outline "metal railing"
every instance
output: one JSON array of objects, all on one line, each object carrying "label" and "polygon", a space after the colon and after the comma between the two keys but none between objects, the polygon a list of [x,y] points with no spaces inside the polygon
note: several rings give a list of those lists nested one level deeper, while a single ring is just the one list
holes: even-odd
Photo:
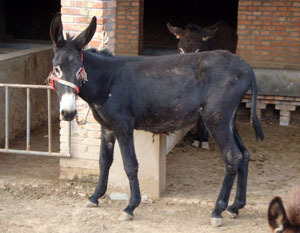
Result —
[{"label": "metal railing", "polygon": [[[44,85],[35,85],[13,84],[6,84],[0,83],[0,88],[3,87],[5,88],[5,147],[0,149],[0,153],[24,154],[35,155],[53,156],[66,157],[71,157],[71,122],[69,122],[68,127],[68,145],[66,153],[52,152],[52,130],[51,107],[51,87]],[[47,98],[48,120],[48,151],[34,151],[30,150],[30,93],[30,89],[47,89]],[[26,150],[22,150],[12,149],[9,148],[9,129],[10,131],[9,124],[10,126],[9,117],[9,88],[22,88],[26,89]]]}]

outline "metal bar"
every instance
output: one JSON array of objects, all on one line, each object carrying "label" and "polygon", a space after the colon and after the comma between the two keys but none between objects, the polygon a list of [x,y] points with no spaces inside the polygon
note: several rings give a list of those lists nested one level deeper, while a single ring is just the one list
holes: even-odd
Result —
[{"label": "metal bar", "polygon": [[52,87],[47,85],[35,85],[19,84],[8,84],[0,83],[0,87],[4,87],[19,88],[25,88],[40,89],[52,89]]},{"label": "metal bar", "polygon": [[67,153],[70,154],[71,152],[71,121],[69,121],[68,124],[68,148]]},{"label": "metal bar", "polygon": [[[71,158],[71,122],[69,122],[68,127],[68,149],[67,153],[52,152],[52,131],[51,108],[51,87],[44,85],[33,85],[11,84],[6,84],[0,83],[0,87],[5,87],[5,149],[0,148],[0,153],[22,154],[29,155],[39,155],[55,157],[62,157]],[[48,107],[48,141],[49,145],[48,152],[42,151],[30,151],[30,89],[47,89]],[[27,101],[26,118],[27,116],[26,123],[26,150],[9,149],[9,129],[10,131],[9,122],[9,88],[26,88]]]},{"label": "metal bar", "polygon": [[30,88],[26,88],[27,103],[26,116],[26,150],[29,151],[30,149]]},{"label": "metal bar", "polygon": [[0,149],[0,153],[6,153],[17,154],[34,155],[40,155],[54,157],[64,157],[69,158],[72,156],[69,154],[57,152],[53,152],[49,153],[50,152],[36,151],[29,151],[23,150],[7,149]]},{"label": "metal bar", "polygon": [[48,152],[52,152],[52,126],[51,109],[51,91],[49,88],[47,91],[48,108]]},{"label": "metal bar", "polygon": [[8,149],[9,147],[9,91],[8,87],[5,87],[5,149]]}]

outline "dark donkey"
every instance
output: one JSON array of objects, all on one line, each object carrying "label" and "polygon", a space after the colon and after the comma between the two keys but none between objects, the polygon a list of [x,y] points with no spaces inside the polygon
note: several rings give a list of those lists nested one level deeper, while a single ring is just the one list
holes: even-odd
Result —
[{"label": "dark donkey", "polygon": [[227,50],[235,54],[237,45],[238,38],[237,33],[225,22],[221,21],[213,25],[206,27],[202,27],[195,25],[188,25],[185,29],[178,27],[173,26],[169,23],[167,23],[167,26],[170,32],[170,33],[174,34],[179,41],[178,44],[178,50],[182,53],[200,52],[221,49]]},{"label": "dark donkey", "polygon": [[[83,50],[95,33],[96,27],[95,16],[86,30],[73,39],[68,36],[64,40],[60,13],[53,18],[50,28],[50,33],[54,46],[53,71],[51,78],[60,99],[60,112],[63,118],[69,121],[73,120],[76,114],[75,99],[77,94],[89,104],[95,118],[101,125],[101,149],[99,162],[100,166],[99,182],[94,192],[89,199],[91,205],[98,205],[98,199],[106,193],[109,170],[112,163],[115,138],[119,143],[125,170],[129,180],[130,188],[130,201],[119,219],[124,220],[132,219],[135,208],[140,204],[141,198],[138,177],[138,163],[135,152],[133,133],[134,129],[146,130],[155,133],[167,133],[195,123],[200,114],[209,131],[219,147],[224,158],[226,171],[222,187],[212,214],[212,223],[220,226],[222,218],[221,214],[226,209],[233,184],[237,175],[237,193],[234,203],[227,209],[232,215],[237,216],[239,211],[246,203],[246,194],[249,154],[240,137],[235,126],[235,114],[240,102],[251,85],[253,94],[252,109],[253,124],[257,139],[263,139],[263,130],[256,114],[256,104],[257,88],[253,71],[247,63],[229,52],[219,51],[155,57],[115,57],[105,50],[98,52],[94,49]],[[83,80],[87,72],[87,81]]]},{"label": "dark donkey", "polygon": [[[220,49],[227,50],[235,54],[236,50],[238,37],[237,34],[226,22],[221,21],[213,25],[206,27],[202,27],[195,25],[188,25],[185,29],[178,27],[173,26],[169,23],[167,23],[167,26],[170,32],[170,33],[174,34],[179,41],[178,44],[178,49],[180,53],[199,52],[215,50]],[[208,133],[203,122],[200,117],[197,123],[197,131],[193,146],[197,147],[201,146],[201,148],[205,149],[209,149],[208,137]]]}]

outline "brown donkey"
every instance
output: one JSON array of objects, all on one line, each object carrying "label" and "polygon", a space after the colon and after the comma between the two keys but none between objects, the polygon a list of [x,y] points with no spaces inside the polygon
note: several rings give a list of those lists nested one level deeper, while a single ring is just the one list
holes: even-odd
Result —
[{"label": "brown donkey", "polygon": [[300,233],[300,186],[292,191],[291,195],[285,207],[284,206],[281,198],[279,197],[274,197],[269,206],[268,214],[268,218],[269,224],[271,228],[271,231],[275,233]]}]

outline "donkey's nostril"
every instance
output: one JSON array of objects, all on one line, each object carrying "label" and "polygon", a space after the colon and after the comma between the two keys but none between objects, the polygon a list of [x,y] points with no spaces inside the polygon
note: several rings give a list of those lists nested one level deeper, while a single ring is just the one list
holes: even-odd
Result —
[{"label": "donkey's nostril", "polygon": [[66,111],[64,110],[62,110],[61,113],[64,118],[66,115]]},{"label": "donkey's nostril", "polygon": [[75,111],[61,110],[61,114],[63,118],[63,120],[70,121],[72,121],[73,120],[77,113],[76,109]]}]

